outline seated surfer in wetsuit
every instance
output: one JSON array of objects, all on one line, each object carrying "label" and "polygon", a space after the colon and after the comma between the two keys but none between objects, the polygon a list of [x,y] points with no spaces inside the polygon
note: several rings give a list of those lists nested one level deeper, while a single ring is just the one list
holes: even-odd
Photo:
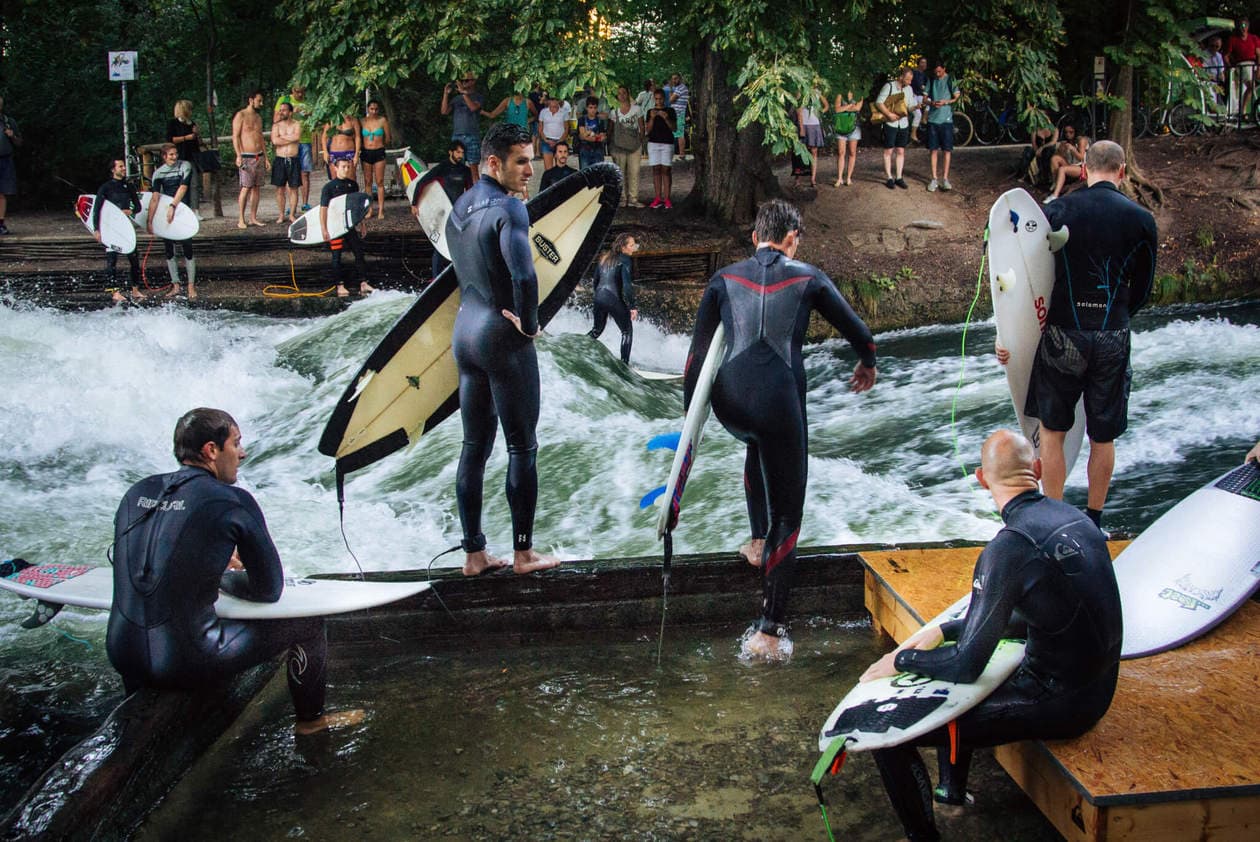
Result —
[{"label": "seated surfer in wetsuit", "polygon": [[872,388],[877,377],[874,339],[826,274],[811,265],[794,259],[801,237],[800,213],[793,205],[774,199],[759,207],[752,238],[756,251],[754,256],[716,272],[702,297],[684,377],[684,402],[689,407],[700,370],[719,322],[724,326],[728,349],[712,387],[712,408],[723,427],[747,445],[744,484],[753,541],[740,550],[749,562],[763,571],[763,611],[745,648],[749,654],[768,657],[785,656],[791,651],[785,641],[788,597],[795,566],[795,548],[803,513],[807,473],[806,382],[801,350],[812,309],[817,311],[847,339],[860,360],[849,383],[855,393]]},{"label": "seated surfer in wetsuit", "polygon": [[[862,681],[908,672],[959,683],[973,683],[984,669],[1001,638],[1018,637],[1028,641],[1024,659],[1017,671],[977,706],[956,719],[955,763],[949,763],[951,734],[945,726],[903,745],[872,752],[887,791],[910,840],[939,840],[934,821],[930,781],[916,746],[937,746],[942,774],[934,798],[945,804],[966,804],[966,779],[972,749],[1023,740],[1072,738],[1090,730],[1108,709],[1116,686],[1122,639],[1121,601],[1103,533],[1080,510],[1038,492],[1041,467],[1030,443],[1019,434],[1000,429],[985,441],[976,480],[991,493],[1006,525],[983,551],[975,566],[970,607],[962,619],[920,631],[867,669]],[[945,640],[955,641],[955,646],[939,646]]]},{"label": "seated surfer in wetsuit", "polygon": [[511,194],[523,191],[532,173],[532,140],[525,129],[510,123],[494,123],[482,142],[484,172],[479,180],[456,200],[446,224],[446,235],[462,298],[453,331],[452,347],[459,374],[459,401],[464,437],[457,473],[456,496],[463,533],[462,547],[466,554],[463,572],[472,576],[507,563],[488,554],[481,524],[484,467],[494,444],[496,421],[502,425],[509,453],[506,492],[513,523],[514,571],[521,574],[557,566],[559,561],[534,552],[532,531],[537,497],[536,428],[539,416],[540,381],[534,340],[541,332],[538,320],[538,287],[525,204]]},{"label": "seated surfer in wetsuit", "polygon": [[603,333],[608,316],[612,315],[621,333],[620,356],[623,363],[629,365],[633,334],[632,322],[637,319],[638,312],[635,307],[631,271],[632,257],[639,247],[633,235],[623,233],[617,236],[609,250],[603,254],[597,263],[595,272],[594,323],[588,335],[596,339]]},{"label": "seated surfer in wetsuit", "polygon": [[124,497],[116,513],[113,551],[114,585],[107,635],[107,653],[129,694],[139,688],[196,689],[224,681],[235,674],[285,652],[288,683],[296,714],[295,732],[303,735],[363,721],[364,711],[324,712],[326,641],[323,618],[245,621],[220,619],[213,608],[221,590],[239,598],[263,602],[277,602],[283,589],[283,569],[258,504],[247,491],[234,487],[239,464],[246,457],[237,423],[222,410],[199,408],[187,412],[175,425],[174,454],[184,467],[173,473],[151,476],[135,484]]}]

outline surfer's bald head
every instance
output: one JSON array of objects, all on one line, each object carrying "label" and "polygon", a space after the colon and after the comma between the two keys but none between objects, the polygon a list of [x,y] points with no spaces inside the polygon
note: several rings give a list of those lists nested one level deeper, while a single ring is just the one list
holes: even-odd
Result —
[{"label": "surfer's bald head", "polygon": [[1030,442],[1021,434],[1003,429],[992,433],[983,444],[981,454],[981,467],[978,476],[986,487],[1027,488],[1036,488],[1039,474],[1035,452]]}]

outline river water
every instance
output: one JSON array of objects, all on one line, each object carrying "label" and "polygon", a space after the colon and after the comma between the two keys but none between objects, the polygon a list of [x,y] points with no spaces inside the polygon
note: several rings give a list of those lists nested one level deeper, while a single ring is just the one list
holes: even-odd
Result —
[{"label": "river water", "polygon": [[[240,483],[258,497],[289,572],[353,571],[339,528],[330,461],[314,450],[324,422],[350,376],[412,297],[383,292],[329,319],[291,320],[170,308],[70,313],[13,305],[0,309],[0,345],[6,364],[0,372],[0,556],[104,564],[114,510],[127,485],[148,474],[173,469],[171,430],[180,413],[198,404],[225,408],[241,423],[249,456]],[[871,393],[855,397],[844,386],[854,362],[845,342],[830,341],[807,349],[810,431],[809,491],[801,540],[802,545],[990,538],[999,526],[985,493],[965,477],[988,431],[1015,423],[1003,377],[992,356],[992,324],[970,326],[965,357],[959,353],[964,327],[946,324],[880,336],[880,381]],[[615,361],[616,328],[598,345],[583,336],[588,316],[566,309],[539,343],[544,403],[540,425],[538,547],[572,559],[656,553],[652,513],[638,510],[639,498],[664,480],[672,454],[643,447],[650,436],[677,429],[682,407],[677,385],[641,380]],[[1104,525],[1137,532],[1191,490],[1237,462],[1260,431],[1260,304],[1143,313],[1135,323],[1130,431],[1118,443],[1116,475]],[[103,652],[104,614],[66,611],[53,624],[61,631],[17,629],[29,607],[0,597],[0,808],[12,801],[33,768],[106,711],[119,692]],[[459,541],[453,487],[461,430],[452,419],[413,447],[350,477],[347,487],[345,535],[365,569],[414,569]],[[679,553],[734,548],[748,534],[741,488],[742,450],[711,420],[705,447],[691,480],[675,545]],[[680,371],[689,340],[637,324],[633,362],[649,368]],[[509,547],[511,525],[501,490],[507,461],[501,443],[488,467],[485,525],[492,550]],[[1067,484],[1070,501],[1084,503],[1084,459]]]}]

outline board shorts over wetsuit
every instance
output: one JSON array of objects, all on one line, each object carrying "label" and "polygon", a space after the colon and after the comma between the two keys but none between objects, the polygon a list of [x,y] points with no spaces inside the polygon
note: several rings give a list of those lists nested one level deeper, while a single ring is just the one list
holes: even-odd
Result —
[{"label": "board shorts over wetsuit", "polygon": [[[512,517],[514,550],[530,550],[537,495],[536,436],[540,399],[539,369],[532,335],[538,332],[538,282],[533,266],[528,214],[524,203],[508,194],[494,178],[485,176],[456,200],[447,221],[446,235],[462,298],[454,326],[452,346],[459,373],[459,399],[464,435],[455,490],[463,532],[462,548],[469,553],[483,551],[486,543],[481,524],[484,467],[494,445],[496,419],[502,424],[509,456],[506,493]],[[506,308],[521,319],[520,331],[501,314]]]},{"label": "board shorts over wetsuit", "polygon": [[685,405],[689,405],[703,361],[719,321],[724,327],[729,346],[712,388],[712,407],[718,419],[730,433],[747,445],[744,480],[747,508],[753,537],[766,539],[762,562],[763,602],[757,630],[779,636],[784,635],[789,593],[795,565],[795,549],[803,514],[807,474],[808,439],[805,403],[806,383],[801,349],[811,313],[815,309],[843,335],[866,367],[877,364],[872,334],[825,274],[810,264],[793,260],[774,248],[762,247],[750,258],[715,273],[702,298],[684,378]]},{"label": "board shorts over wetsuit", "polygon": [[1062,432],[1072,428],[1076,404],[1083,396],[1089,440],[1105,444],[1120,436],[1127,427],[1127,409],[1131,378],[1129,318],[1147,302],[1153,285],[1158,235],[1154,216],[1119,192],[1110,182],[1100,181],[1085,189],[1076,191],[1050,204],[1045,211],[1052,230],[1069,229],[1068,243],[1055,256],[1056,276],[1044,331],[1035,356],[1025,414],[1040,419],[1047,429]]},{"label": "board shorts over wetsuit", "polygon": [[[107,654],[129,693],[142,686],[166,689],[195,689],[214,684],[287,651],[288,685],[299,721],[309,721],[323,715],[327,647],[322,618],[246,621],[219,619],[213,607],[221,589],[241,598],[262,602],[278,601],[283,587],[283,570],[260,509],[250,493],[222,482],[200,467],[186,466],[173,473],[151,476],[134,485],[122,499],[115,518],[113,601],[107,631]],[[224,572],[235,548],[247,570]]]},{"label": "board shorts over wetsuit", "polygon": [[943,637],[957,644],[928,650],[905,649],[895,658],[895,668],[937,679],[970,684],[981,674],[1001,638],[1026,638],[1027,646],[1021,667],[986,699],[956,720],[956,761],[949,765],[951,743],[948,727],[939,728],[907,744],[872,752],[890,798],[910,840],[939,839],[932,816],[932,793],[927,772],[915,746],[937,746],[942,779],[937,800],[963,804],[971,749],[1030,739],[1068,739],[1088,731],[1106,713],[1115,690],[1122,640],[1121,603],[1109,553],[1102,532],[1078,509],[1030,490],[1008,502],[1001,513],[1006,525],[983,551],[975,566],[970,607],[962,619],[942,625]]},{"label": "board shorts over wetsuit", "polygon": [[629,364],[633,335],[630,311],[635,309],[631,272],[631,258],[625,254],[619,256],[607,267],[601,261],[595,266],[594,325],[588,335],[597,339],[605,328],[608,316],[612,316],[621,333],[620,357],[623,363]]}]

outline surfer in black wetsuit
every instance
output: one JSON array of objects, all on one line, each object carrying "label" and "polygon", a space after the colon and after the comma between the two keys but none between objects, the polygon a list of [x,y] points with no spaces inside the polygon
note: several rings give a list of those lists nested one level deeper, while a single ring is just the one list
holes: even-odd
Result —
[{"label": "surfer in black wetsuit", "polygon": [[[1062,500],[1066,476],[1064,441],[1075,420],[1075,406],[1083,396],[1089,440],[1087,514],[1099,525],[1115,463],[1114,441],[1125,431],[1131,378],[1129,318],[1147,302],[1152,289],[1158,243],[1157,225],[1151,213],[1123,195],[1118,188],[1125,178],[1124,148],[1111,141],[1099,141],[1087,149],[1083,166],[1088,187],[1051,202],[1045,209],[1052,230],[1067,230],[1067,242],[1055,255],[1056,274],[1044,330],[1033,363],[1025,414],[1041,420],[1041,454],[1044,464],[1043,486],[1047,496]],[[1005,364],[1005,349],[998,348],[998,359]]]},{"label": "surfer in black wetsuit", "polygon": [[489,129],[482,143],[484,173],[475,185],[456,200],[447,222],[446,235],[462,295],[454,327],[452,346],[459,373],[459,400],[464,436],[457,474],[456,492],[466,558],[463,573],[471,576],[507,563],[488,554],[481,524],[484,467],[494,443],[496,420],[502,424],[509,455],[506,492],[512,517],[515,573],[525,573],[557,566],[560,562],[533,551],[533,524],[537,495],[536,428],[539,415],[540,383],[534,339],[541,333],[538,321],[538,287],[525,204],[510,194],[523,192],[531,174],[532,140],[523,127],[499,122]]},{"label": "surfer in black wetsuit", "polygon": [[288,683],[296,714],[295,732],[305,734],[362,721],[363,710],[324,713],[326,640],[322,618],[248,621],[220,620],[214,608],[220,589],[239,598],[270,603],[279,600],[284,585],[280,560],[256,501],[249,493],[234,486],[239,464],[246,457],[237,423],[222,410],[199,408],[186,413],[175,426],[174,453],[184,467],[175,472],[147,477],[127,491],[116,514],[113,551],[114,589],[107,634],[107,653],[129,693],[141,687],[194,689],[219,682],[241,671],[285,652]]},{"label": "surfer in black wetsuit", "polygon": [[[142,206],[135,188],[126,178],[126,161],[116,158],[111,164],[111,178],[100,187],[96,195],[91,218],[91,229],[97,242],[101,243],[100,220],[105,201],[111,202],[121,209],[129,218],[140,212]],[[114,303],[124,303],[125,298],[115,285],[118,252],[110,250],[106,252],[106,271]],[[134,250],[126,255],[130,266],[131,293],[134,300],[143,300],[146,296],[140,291],[141,271],[138,257]]]},{"label": "surfer in black wetsuit", "polygon": [[718,324],[724,325],[728,349],[713,386],[711,406],[724,427],[747,445],[744,480],[753,541],[740,550],[750,562],[763,570],[763,612],[747,645],[748,653],[762,656],[786,655],[785,637],[788,597],[795,565],[795,547],[802,519],[807,473],[806,383],[801,349],[812,310],[816,310],[846,337],[860,360],[849,383],[855,393],[869,390],[877,380],[875,346],[871,333],[825,274],[812,265],[794,259],[801,237],[801,217],[795,206],[773,199],[759,208],[752,237],[756,250],[754,256],[715,273],[702,297],[684,377],[685,404],[689,406],[701,367]]},{"label": "surfer in black wetsuit", "polygon": [[328,208],[334,198],[359,192],[359,186],[353,178],[354,166],[352,159],[339,158],[332,161],[330,167],[333,177],[321,190],[319,217],[323,238],[330,245],[337,297],[349,297],[349,292],[344,284],[342,260],[344,250],[348,245],[355,258],[355,269],[361,295],[367,295],[375,290],[364,278],[364,255],[362,237],[366,232],[366,222],[361,222],[333,240],[329,237],[328,220]]},{"label": "surfer in black wetsuit", "polygon": [[620,356],[623,363],[629,365],[633,334],[632,322],[637,319],[638,312],[635,307],[631,271],[632,257],[639,247],[633,235],[623,233],[617,236],[609,250],[597,262],[595,271],[594,324],[588,335],[593,338],[598,338],[604,330],[608,316],[612,316],[621,333]]},{"label": "surfer in black wetsuit", "polygon": [[[887,791],[910,840],[937,840],[928,773],[915,746],[937,746],[942,776],[934,798],[946,804],[965,804],[967,773],[972,749],[1029,739],[1064,739],[1086,733],[1108,710],[1116,685],[1122,640],[1121,604],[1109,553],[1102,532],[1078,509],[1039,493],[1040,460],[1035,459],[1031,444],[1018,434],[1001,429],[986,440],[976,478],[991,493],[1006,525],[981,553],[975,567],[970,605],[963,619],[920,631],[869,668],[862,682],[907,671],[942,680],[968,684],[979,678],[1001,638],[1026,638],[1025,658],[1017,671],[980,704],[956,719],[953,745],[948,727],[937,729],[909,743],[872,752]],[[955,646],[939,646],[945,639],[957,642]]]},{"label": "surfer in black wetsuit", "polygon": [[[412,215],[418,217],[418,205],[425,186],[432,181],[438,182],[452,204],[465,192],[470,188],[474,180],[473,170],[464,162],[465,148],[463,141],[456,139],[451,141],[448,147],[448,161],[437,164],[428,170],[421,176],[414,192],[411,208]],[[435,247],[431,260],[432,277],[436,278],[450,263]]]}]

